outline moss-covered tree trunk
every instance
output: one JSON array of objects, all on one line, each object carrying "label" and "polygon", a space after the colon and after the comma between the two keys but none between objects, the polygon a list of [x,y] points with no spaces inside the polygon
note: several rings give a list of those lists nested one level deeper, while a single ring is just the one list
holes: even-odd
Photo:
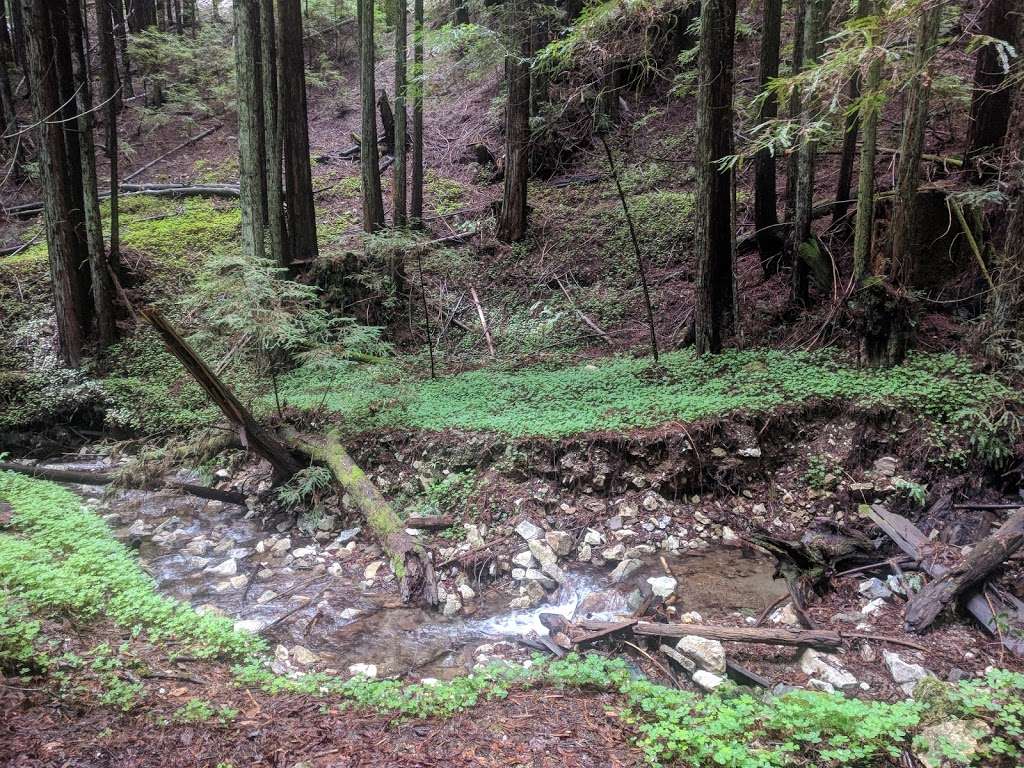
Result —
[{"label": "moss-covered tree trunk", "polygon": [[871,258],[874,224],[874,205],[875,161],[877,153],[877,134],[880,106],[872,96],[877,93],[881,82],[882,58],[876,54],[870,63],[864,87],[865,98],[862,104],[859,119],[862,125],[862,144],[860,158],[854,232],[853,278],[859,286],[867,273]]},{"label": "moss-covered tree trunk", "polygon": [[[755,158],[754,205],[754,219],[756,238],[762,269],[765,277],[777,273],[784,242],[779,232],[778,224],[776,178],[776,157],[769,149],[761,149]],[[780,41],[783,0],[764,0],[762,15],[762,32],[759,61],[759,84],[762,91],[779,73]],[[769,92],[760,109],[759,120],[763,122],[775,119],[778,113],[778,100],[774,92]]]},{"label": "moss-covered tree trunk", "polygon": [[376,115],[374,16],[374,7],[371,0],[357,0],[360,52],[361,134],[360,155],[362,197],[362,225],[365,232],[373,232],[383,227],[385,220],[380,179]]},{"label": "moss-covered tree trunk", "polygon": [[733,174],[731,169],[721,169],[716,162],[733,153],[733,56],[737,7],[735,0],[703,0],[700,19],[700,44],[698,58],[697,128],[697,204],[696,227],[697,259],[695,325],[695,341],[698,354],[718,352],[735,317],[734,284]]}]

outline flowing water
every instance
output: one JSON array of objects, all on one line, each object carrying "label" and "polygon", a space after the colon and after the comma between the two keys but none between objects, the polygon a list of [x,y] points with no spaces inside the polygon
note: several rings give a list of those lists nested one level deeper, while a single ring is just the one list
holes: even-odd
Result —
[{"label": "flowing water", "polygon": [[[269,534],[241,508],[174,494],[128,491],[102,496],[102,488],[74,487],[108,520],[118,537],[137,548],[141,563],[165,594],[239,620],[258,622],[271,642],[294,648],[297,644],[314,652],[325,667],[344,670],[353,663],[375,664],[380,675],[455,676],[490,656],[522,657],[531,653],[518,640],[548,633],[540,619],[542,613],[557,613],[569,619],[611,619],[632,613],[640,601],[639,589],[647,578],[666,575],[660,557],[652,556],[625,583],[610,584],[609,569],[567,560],[560,563],[568,578],[539,608],[516,610],[507,607],[514,594],[499,586],[475,585],[474,615],[446,618],[435,612],[391,604],[362,579],[364,563],[335,546],[321,549],[321,556],[290,561],[256,549]],[[760,554],[733,548],[722,547],[664,558],[677,581],[676,611],[757,613],[786,592],[784,582],[773,580],[774,561]],[[204,570],[232,558],[237,562],[237,573],[216,575]],[[52,465],[64,469],[105,469],[94,461]],[[292,552],[310,543],[292,532]],[[341,563],[331,575],[324,563]],[[359,549],[373,545],[359,538]]]}]

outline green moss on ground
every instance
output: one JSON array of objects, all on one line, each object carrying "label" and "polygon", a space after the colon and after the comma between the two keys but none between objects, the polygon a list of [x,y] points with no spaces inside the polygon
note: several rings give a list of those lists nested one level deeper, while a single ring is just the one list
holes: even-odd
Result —
[{"label": "green moss on ground", "polygon": [[839,401],[862,407],[887,404],[918,415],[928,423],[937,447],[948,447],[961,438],[973,441],[991,459],[1009,451],[1015,428],[1005,424],[998,428],[986,418],[990,408],[1022,403],[1022,395],[991,375],[973,373],[968,362],[951,355],[914,355],[903,365],[889,370],[853,369],[830,350],[812,353],[757,349],[699,358],[687,350],[663,355],[663,368],[655,368],[648,359],[615,357],[559,369],[529,368],[513,372],[487,369],[431,380],[404,379],[392,368],[355,368],[350,371],[301,369],[286,377],[281,386],[282,399],[293,406],[310,409],[325,408],[338,414],[348,428],[401,427],[441,431],[449,428],[496,432],[514,436],[560,437],[592,431],[646,428],[673,421],[690,422],[742,412],[766,412],[773,408],[819,400]]}]

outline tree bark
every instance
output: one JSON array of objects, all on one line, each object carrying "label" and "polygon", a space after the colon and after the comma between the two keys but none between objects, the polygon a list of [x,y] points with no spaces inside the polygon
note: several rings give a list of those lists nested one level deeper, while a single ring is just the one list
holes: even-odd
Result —
[{"label": "tree bark", "polygon": [[[817,143],[809,134],[818,106],[817,98],[808,94],[802,96],[800,119],[801,129],[801,138],[797,156],[797,172],[794,217],[791,233],[790,249],[792,256],[791,300],[801,307],[809,302],[809,258],[816,247],[812,230],[813,212],[813,198],[815,178]],[[821,46],[820,41],[824,35],[825,20],[831,5],[831,0],[805,0],[806,10],[803,39],[803,65],[814,65],[819,61]]]},{"label": "tree bark", "polygon": [[[836,203],[833,209],[832,226],[842,225],[845,232],[851,231],[847,218],[851,202],[850,200],[856,155],[856,148],[861,119],[857,112],[852,112],[847,117],[844,128],[843,143],[841,153],[839,173],[836,190]],[[861,80],[859,73],[850,79],[848,96],[852,104],[861,96]],[[856,19],[862,19],[871,13],[871,0],[857,0]]]},{"label": "tree bark", "polygon": [[381,133],[379,145],[384,155],[393,155],[395,144],[395,118],[391,108],[389,97],[385,89],[381,89],[377,99],[377,107],[380,115],[381,127]]},{"label": "tree bark", "polygon": [[998,531],[974,545],[970,553],[957,564],[929,583],[908,601],[905,617],[907,629],[914,632],[923,632],[950,603],[972,586],[985,580],[994,570],[998,568],[1024,544],[1024,507],[1016,511]]},{"label": "tree bark", "polygon": [[26,80],[26,84],[31,82],[29,68],[23,8],[23,0],[10,0],[11,41],[14,59],[22,75]]},{"label": "tree bark", "polygon": [[285,444],[276,437],[273,432],[259,424],[226,384],[216,375],[162,315],[154,309],[146,309],[143,314],[160,336],[169,352],[176,357],[186,370],[200,385],[209,397],[220,409],[229,422],[237,428],[242,444],[267,460],[273,467],[275,479],[279,481],[286,480],[302,468]]},{"label": "tree bark", "polygon": [[[769,149],[761,149],[755,157],[754,222],[758,249],[763,272],[766,277],[778,272],[779,261],[784,245],[784,240],[779,231],[778,224],[776,178],[776,158]],[[762,20],[762,33],[760,51],[759,80],[760,87],[763,92],[770,81],[778,77],[782,11],[782,0],[764,0]],[[778,112],[778,99],[772,92],[762,103],[759,118],[761,122],[776,119]]]},{"label": "tree bark", "polygon": [[[123,0],[110,0],[109,5],[112,15],[112,21],[121,60],[121,78],[123,85],[124,96],[130,98],[134,96],[134,89],[131,71],[128,37],[128,26],[125,15]],[[120,97],[117,104],[120,108]],[[131,0],[136,3],[139,0]]]},{"label": "tree bark", "polygon": [[[991,177],[995,169],[976,164],[983,155],[1001,147],[1006,136],[1012,105],[1012,90],[1007,82],[1009,73],[1005,70],[999,53],[994,45],[985,45],[977,52],[970,117],[968,125],[968,139],[964,165],[965,169],[973,168],[980,178]],[[1002,38],[1009,27],[1008,42],[1013,43],[1014,13],[1020,14],[1020,9],[1013,0],[987,0],[981,19],[981,33],[996,38]],[[1018,49],[1018,57],[1023,53]]]},{"label": "tree bark", "polygon": [[236,77],[238,89],[238,122],[240,206],[242,215],[241,238],[243,254],[252,259],[265,257],[266,187],[266,170],[267,166],[262,103],[263,98],[260,59],[260,22],[258,0],[239,0],[234,5],[236,64]]},{"label": "tree bark", "polygon": [[[877,150],[877,132],[880,108],[871,98],[863,102],[859,119],[863,126],[863,132],[858,181],[857,203],[854,232],[853,278],[858,286],[866,275],[871,259],[874,224],[874,195],[875,161]],[[865,87],[867,94],[872,95],[877,93],[881,82],[882,66],[882,57],[876,54],[869,65]]]},{"label": "tree bark", "polygon": [[293,434],[288,438],[294,447],[327,466],[335,479],[364,516],[365,520],[391,561],[392,568],[399,581],[400,593],[403,601],[431,605],[437,604],[437,588],[432,564],[427,551],[406,532],[404,524],[374,484],[351,458],[340,443],[335,440],[318,441]]},{"label": "tree bark", "polygon": [[310,159],[302,23],[302,18],[299,0],[277,0],[280,32],[278,51],[280,57],[278,75],[285,84],[279,91],[281,95],[281,110],[284,120],[283,146],[285,182],[284,197],[287,214],[287,223],[289,262],[314,260],[318,255],[318,251]]},{"label": "tree bark", "polygon": [[[807,0],[795,0],[794,9],[794,29],[790,73],[791,77],[797,75],[803,70],[803,61]],[[791,152],[788,158],[785,215],[786,220],[792,221],[794,217],[797,195],[798,152]],[[802,114],[802,101],[800,92],[797,88],[792,95],[789,102],[789,117],[792,122],[797,122]]]},{"label": "tree bark", "polygon": [[265,149],[267,201],[267,232],[269,236],[270,258],[281,266],[289,266],[291,259],[284,209],[282,160],[283,152],[284,117],[280,108],[284,91],[283,82],[288,80],[279,68],[279,52],[278,38],[281,31],[275,19],[275,0],[259,0],[260,18],[260,53],[263,64],[262,71],[263,136]]},{"label": "tree bark", "polygon": [[407,156],[407,106],[407,66],[406,62],[407,40],[407,20],[408,10],[406,0],[394,0],[396,11],[395,36],[395,142],[392,186],[393,194],[393,224],[397,229],[406,226],[407,212]]},{"label": "tree bark", "polygon": [[[119,185],[119,152],[117,126],[118,113],[116,51],[115,8],[121,8],[121,0],[96,0],[95,9],[100,62],[101,96],[105,103],[105,153],[109,160],[110,191],[109,195],[110,219],[110,242],[107,260],[110,269],[116,277],[120,271]],[[131,80],[126,80],[126,89]]]},{"label": "tree bark", "polygon": [[413,51],[414,69],[416,80],[413,104],[412,123],[412,158],[410,204],[410,217],[414,226],[421,227],[423,218],[423,188],[424,184],[423,131],[423,89],[424,45],[423,41],[424,27],[424,13],[423,0],[414,0],[414,34]]},{"label": "tree bark", "polygon": [[644,636],[681,638],[687,636],[693,636],[728,642],[755,643],[788,646],[814,646],[836,648],[842,646],[842,637],[839,633],[827,630],[781,629],[746,627],[723,627],[699,624],[677,624],[641,621],[633,623],[615,622],[584,621],[577,625],[590,632],[596,632],[606,628],[615,627],[621,630],[631,628],[634,634]]},{"label": "tree bark", "polygon": [[733,152],[733,53],[735,34],[736,0],[705,0],[701,7],[700,26],[701,32],[698,59],[697,128],[697,200],[696,233],[697,250],[695,329],[695,341],[697,354],[720,352],[724,338],[735,319],[734,295],[734,248],[732,171],[719,169],[715,162]]},{"label": "tree bark", "polygon": [[361,117],[361,149],[360,154],[362,197],[362,223],[364,231],[373,232],[383,227],[385,220],[380,180],[375,101],[376,94],[375,75],[374,7],[371,0],[357,0],[359,22]]},{"label": "tree bark", "polygon": [[88,259],[87,253],[74,230],[74,220],[71,212],[72,198],[67,170],[70,165],[61,124],[51,118],[59,112],[60,100],[56,71],[53,66],[55,37],[51,27],[48,0],[23,0],[27,61],[29,68],[34,119],[39,136],[37,146],[43,197],[45,227],[58,336],[58,346],[61,357],[67,366],[76,367],[80,366],[87,313],[82,305],[81,272]]},{"label": "tree bark", "polygon": [[528,224],[528,207],[527,203],[530,131],[529,126],[530,106],[529,13],[522,8],[523,0],[517,0],[509,11],[509,27],[510,51],[505,58],[505,71],[507,87],[507,101],[505,113],[505,141],[506,157],[502,203],[498,216],[496,237],[501,241],[508,243],[521,241],[526,236]]}]

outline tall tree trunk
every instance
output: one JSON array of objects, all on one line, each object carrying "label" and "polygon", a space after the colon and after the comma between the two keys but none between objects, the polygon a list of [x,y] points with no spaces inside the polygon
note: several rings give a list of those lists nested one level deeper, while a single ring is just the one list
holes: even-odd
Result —
[{"label": "tall tree trunk", "polygon": [[[807,9],[807,0],[795,0],[794,11],[794,30],[792,48],[792,57],[790,69],[790,75],[798,75],[803,69],[803,59],[805,44],[805,25]],[[788,159],[787,168],[787,176],[785,220],[792,221],[795,211],[797,194],[798,152],[791,152]],[[802,99],[798,88],[792,95],[789,102],[789,117],[791,121],[797,122],[802,114]]]},{"label": "tall tree trunk", "polygon": [[452,0],[454,25],[458,26],[470,23],[470,19],[469,12],[466,0]]},{"label": "tall tree trunk", "polygon": [[[767,277],[777,272],[784,242],[778,228],[776,173],[776,158],[770,150],[762,149],[755,157],[754,221],[757,241],[763,273]],[[778,76],[782,11],[782,0],[763,0],[762,33],[760,51],[759,82],[761,90],[765,90],[769,82]],[[778,98],[773,92],[763,100],[758,120],[763,122],[775,119],[778,113]]]},{"label": "tall tree trunk", "polygon": [[[863,126],[863,134],[858,181],[857,203],[854,232],[854,241],[853,276],[855,284],[859,285],[866,275],[871,258],[874,223],[874,197],[875,161],[877,150],[877,132],[880,107],[869,98],[862,103],[859,120]],[[870,96],[878,91],[881,82],[882,66],[882,58],[876,54],[869,65],[865,87],[866,94]]]},{"label": "tall tree trunk", "polygon": [[[109,3],[112,14],[114,31],[120,53],[121,65],[121,78],[123,85],[123,96],[129,98],[135,96],[131,70],[128,37],[128,26],[125,15],[123,0],[113,0]],[[133,3],[140,0],[129,0]]]},{"label": "tall tree trunk", "polygon": [[241,237],[243,253],[251,259],[265,257],[266,194],[265,189],[266,149],[264,139],[262,100],[262,80],[260,68],[260,34],[258,0],[239,0],[234,3],[236,70],[238,90],[238,121],[240,206],[242,218]]},{"label": "tall tree trunk", "polygon": [[375,73],[374,8],[372,0],[357,0],[360,36],[361,141],[360,154],[362,194],[362,222],[365,232],[373,232],[383,227],[385,221],[380,179],[375,101]]},{"label": "tall tree trunk", "polygon": [[715,161],[733,153],[733,57],[736,15],[736,0],[703,0],[700,19],[700,43],[698,59],[697,126],[697,196],[696,238],[697,250],[695,336],[697,354],[720,352],[724,338],[735,319],[734,296],[734,238],[732,208],[733,202],[732,169],[719,169]]},{"label": "tall tree trunk", "polygon": [[158,6],[156,0],[129,0],[128,6],[129,10],[127,18],[128,26],[131,32],[138,33],[149,27],[158,25]]},{"label": "tall tree trunk", "polygon": [[[968,142],[964,168],[969,168],[988,151],[997,150],[1002,146],[1007,130],[1011,109],[1011,88],[1007,85],[1008,74],[1003,67],[1003,61],[995,45],[984,45],[977,53],[970,118],[968,126]],[[981,17],[981,33],[996,38],[1002,38],[1009,28],[1011,34],[1007,35],[1012,45],[1013,15],[1023,13],[1016,0],[988,0]],[[979,176],[988,177],[992,175],[994,168],[979,166],[976,170]],[[1024,53],[1018,49],[1018,57]]]},{"label": "tall tree trunk", "polygon": [[291,262],[284,208],[282,159],[283,145],[283,118],[280,108],[283,91],[282,84],[287,78],[281,76],[278,63],[279,52],[278,38],[281,31],[275,20],[275,0],[259,0],[260,14],[260,53],[262,60],[262,79],[263,129],[266,167],[267,211],[267,231],[269,235],[270,256],[275,263],[285,267]]},{"label": "tall tree trunk", "polygon": [[[22,179],[22,168],[25,158],[24,141],[19,134],[14,91],[11,85],[10,71],[17,68],[10,35],[8,34],[6,8],[4,0],[0,0],[0,128],[5,136],[10,138],[0,139],[0,146],[6,146],[10,152],[12,176],[16,179]],[[21,0],[14,0],[17,4]]]},{"label": "tall tree trunk", "polygon": [[[848,219],[848,214],[851,203],[850,198],[854,173],[858,135],[860,126],[860,115],[856,112],[851,112],[846,119],[834,205],[832,215],[833,227],[842,224],[847,234],[851,229]],[[861,85],[859,73],[854,75],[849,84],[849,98],[852,104],[859,99],[861,94]],[[856,19],[862,19],[871,13],[871,0],[857,0]]]},{"label": "tall tree trunk", "polygon": [[[801,127],[801,139],[797,155],[797,175],[795,205],[790,249],[792,256],[791,298],[797,305],[805,305],[809,299],[809,271],[808,260],[817,250],[813,240],[812,221],[817,142],[809,135],[818,107],[817,97],[807,94],[802,96],[800,123]],[[831,5],[831,0],[806,0],[806,16],[804,28],[804,41],[803,62],[809,65],[817,62],[820,56],[821,40],[824,35],[825,20]]]},{"label": "tall tree trunk", "polygon": [[279,78],[288,86],[282,88],[281,112],[284,118],[283,148],[284,152],[285,198],[290,255],[290,261],[315,259],[318,254],[309,147],[305,69],[303,54],[302,16],[299,0],[278,0],[280,34],[279,39]]},{"label": "tall tree trunk", "polygon": [[92,293],[93,309],[100,348],[104,350],[116,340],[116,330],[113,283],[108,265],[102,229],[95,159],[95,147],[93,131],[93,110],[89,70],[84,46],[85,36],[80,0],[66,0],[69,37],[76,93],[78,143],[80,148],[83,212],[85,223]]},{"label": "tall tree trunk", "polygon": [[100,63],[101,98],[105,103],[105,154],[109,158],[110,178],[110,243],[107,261],[115,275],[120,271],[119,214],[119,155],[117,125],[118,107],[117,103],[116,32],[114,22],[116,15],[114,8],[121,5],[121,0],[96,0],[95,5],[96,24]]},{"label": "tall tree trunk", "polygon": [[408,10],[406,0],[395,0],[396,19],[395,28],[395,141],[392,188],[393,192],[393,222],[396,229],[406,226],[407,210],[407,166],[406,161],[407,147],[406,143],[407,123],[407,65],[406,61],[407,41],[407,18]]},{"label": "tall tree trunk", "polygon": [[[27,84],[31,81],[27,56],[27,47],[22,0],[10,0],[10,10],[11,40],[14,58],[21,73]],[[14,94],[17,95],[17,87]]]},{"label": "tall tree trunk", "polygon": [[415,227],[422,226],[423,208],[424,161],[423,156],[423,114],[424,88],[423,84],[424,50],[423,38],[424,30],[424,13],[423,0],[414,0],[414,30],[413,53],[414,69],[416,81],[414,94],[412,120],[412,157],[410,207],[410,216]]},{"label": "tall tree trunk", "polygon": [[34,118],[39,136],[37,143],[44,209],[44,218],[60,354],[65,364],[74,367],[80,366],[83,344],[85,310],[81,305],[82,297],[80,274],[88,257],[75,232],[70,209],[72,200],[66,170],[69,166],[62,125],[50,118],[58,112],[61,101],[57,83],[57,73],[52,64],[54,57],[54,38],[48,5],[51,0],[22,0],[25,26],[26,57],[30,76]]},{"label": "tall tree trunk", "polygon": [[511,51],[505,56],[505,69],[507,88],[507,101],[505,113],[505,136],[506,158],[502,203],[497,222],[497,238],[503,242],[518,242],[526,236],[528,211],[527,198],[530,134],[529,124],[530,110],[530,69],[529,58],[530,36],[529,13],[522,8],[524,0],[516,0],[509,12],[509,34]]}]

